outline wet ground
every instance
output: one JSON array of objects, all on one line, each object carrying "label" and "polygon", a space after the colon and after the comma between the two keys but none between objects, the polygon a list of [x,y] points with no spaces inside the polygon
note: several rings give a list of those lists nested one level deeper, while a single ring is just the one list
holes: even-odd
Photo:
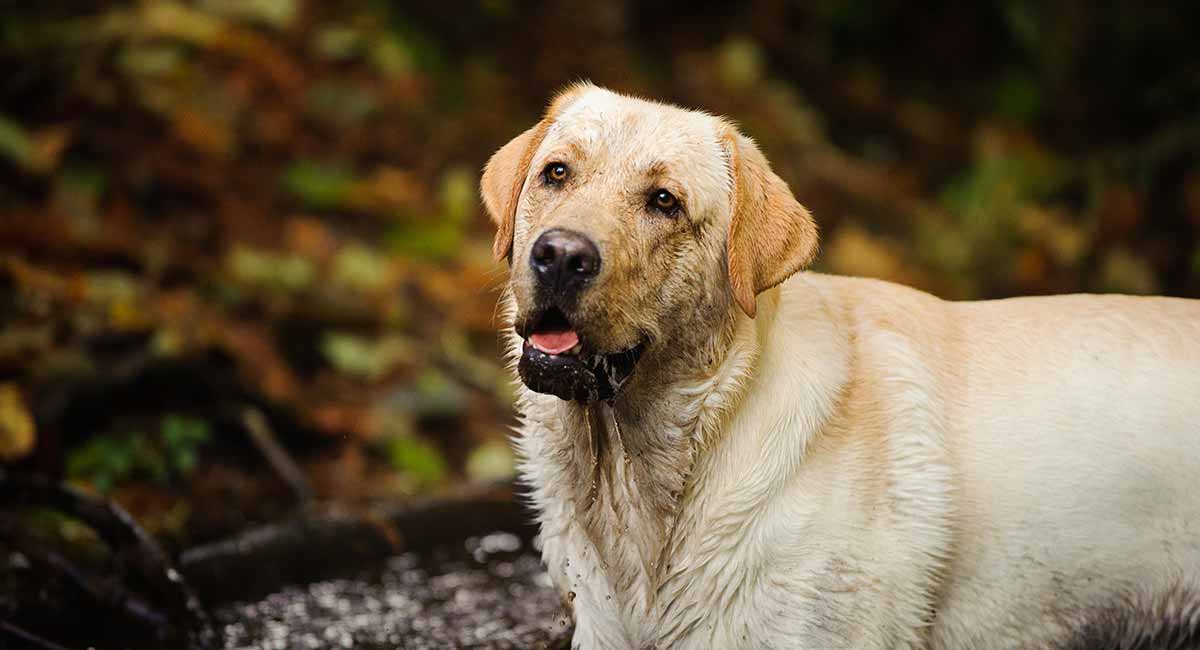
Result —
[{"label": "wet ground", "polygon": [[213,612],[227,650],[308,650],[322,648],[390,649],[459,648],[566,648],[570,629],[560,600],[540,562],[538,550],[512,534],[500,532],[467,539],[460,547],[442,547],[427,555],[406,554],[390,558],[381,568],[342,578],[283,588],[258,600],[226,604]]}]

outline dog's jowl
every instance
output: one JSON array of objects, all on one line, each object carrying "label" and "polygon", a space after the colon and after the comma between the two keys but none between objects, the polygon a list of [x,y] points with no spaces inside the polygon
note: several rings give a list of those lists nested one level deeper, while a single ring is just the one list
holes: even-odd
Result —
[{"label": "dog's jowl", "polygon": [[952,303],[896,284],[805,272],[817,249],[817,224],[751,141],[726,120],[581,84],[554,97],[542,120],[501,148],[485,166],[481,193],[497,228],[495,255],[511,265],[503,318],[520,381],[518,450],[542,529],[545,561],[559,591],[573,596],[576,648],[947,648],[1200,647],[1200,302],[1165,298],[1079,295]]}]

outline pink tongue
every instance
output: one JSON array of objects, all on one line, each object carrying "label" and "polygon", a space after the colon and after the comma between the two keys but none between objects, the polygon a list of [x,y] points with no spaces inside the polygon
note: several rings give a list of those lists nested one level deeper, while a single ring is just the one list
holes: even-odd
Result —
[{"label": "pink tongue", "polygon": [[575,331],[565,331],[561,332],[541,332],[532,334],[529,339],[530,343],[539,350],[547,354],[560,354],[572,348],[579,343],[579,337]]}]

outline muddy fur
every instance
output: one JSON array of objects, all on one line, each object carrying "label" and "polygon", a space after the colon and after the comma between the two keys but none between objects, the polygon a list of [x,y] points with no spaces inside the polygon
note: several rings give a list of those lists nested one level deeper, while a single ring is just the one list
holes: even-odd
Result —
[{"label": "muddy fur", "polygon": [[1063,650],[1193,650],[1200,649],[1200,592],[1191,587],[1178,586],[1148,599],[1140,598],[1121,599],[1092,613],[1063,646]]}]

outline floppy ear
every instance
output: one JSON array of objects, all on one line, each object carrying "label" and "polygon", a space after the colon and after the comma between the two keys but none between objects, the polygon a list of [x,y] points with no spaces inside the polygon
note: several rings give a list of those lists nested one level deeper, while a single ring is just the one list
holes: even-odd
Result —
[{"label": "floppy ear", "polygon": [[771,170],[769,163],[750,138],[742,135],[731,127],[725,140],[732,177],[732,213],[727,246],[728,273],[735,301],[750,318],[755,316],[757,294],[777,285],[810,263],[815,255],[818,239],[817,227],[808,210],[796,200],[786,183]]},{"label": "floppy ear", "polygon": [[589,91],[596,89],[590,82],[582,81],[567,85],[557,93],[550,103],[541,121],[506,144],[490,158],[484,169],[480,185],[481,193],[486,209],[497,228],[493,249],[494,258],[498,261],[509,256],[512,247],[517,205],[534,155],[555,117],[562,113],[572,102]]},{"label": "floppy ear", "polygon": [[522,133],[498,150],[489,160],[484,169],[480,184],[481,192],[486,210],[497,227],[493,250],[494,257],[498,261],[508,256],[512,247],[517,204],[529,171],[532,157],[540,144],[550,123],[549,118],[541,120],[538,124]]}]

